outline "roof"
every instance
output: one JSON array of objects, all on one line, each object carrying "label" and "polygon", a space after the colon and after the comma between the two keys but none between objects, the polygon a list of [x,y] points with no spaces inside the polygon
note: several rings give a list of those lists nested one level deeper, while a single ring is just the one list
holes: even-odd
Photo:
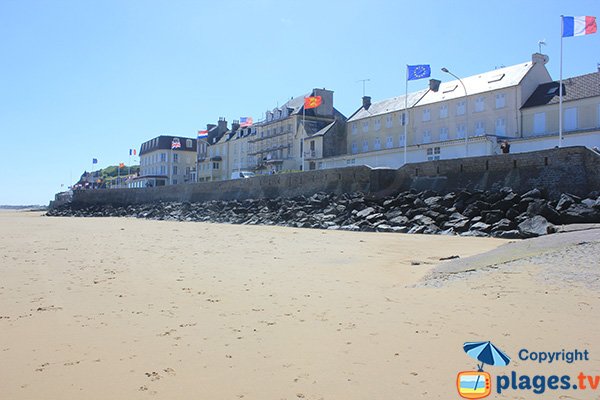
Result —
[{"label": "roof", "polygon": [[[475,75],[467,77],[461,79],[469,96],[475,95],[486,92],[515,86],[519,84],[535,64],[534,62],[530,61],[529,62],[501,68]],[[465,92],[459,80],[454,80],[446,82],[442,82],[437,93],[426,89],[414,92],[408,94],[408,108],[440,102],[458,98],[465,96]],[[404,110],[405,96],[400,96],[372,103],[368,110],[361,107],[354,115],[349,118],[348,122],[350,122],[364,118],[396,111]]]},{"label": "roof", "polygon": [[[177,136],[171,136],[161,135],[143,143],[141,146],[139,154],[140,156],[147,153],[158,150],[171,150],[171,145],[174,139],[179,139],[181,146],[179,149],[173,149],[176,151],[191,151],[196,152],[196,139],[192,138]],[[187,140],[192,140],[192,144],[190,148],[187,145]]]},{"label": "roof", "polygon": [[351,122],[357,120],[377,115],[385,114],[391,112],[402,110],[405,108],[405,99],[407,96],[407,104],[408,108],[412,107],[427,93],[426,89],[410,93],[406,96],[404,95],[387,99],[374,103],[366,110],[363,106],[346,121]]},{"label": "roof", "polygon": [[[572,101],[592,97],[600,96],[600,71],[592,73],[574,77],[563,80],[563,102]],[[530,97],[526,101],[522,108],[527,108],[550,104],[559,104],[559,81],[551,82],[539,85]]]},{"label": "roof", "polygon": [[323,136],[328,133],[331,129],[336,123],[335,119],[334,121],[329,124],[312,135],[309,137]]}]

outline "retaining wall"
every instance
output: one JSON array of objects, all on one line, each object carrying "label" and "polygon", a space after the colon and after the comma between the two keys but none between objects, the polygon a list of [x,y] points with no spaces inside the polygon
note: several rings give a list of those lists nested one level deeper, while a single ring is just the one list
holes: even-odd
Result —
[{"label": "retaining wall", "polygon": [[300,173],[260,176],[254,178],[147,188],[75,191],[72,202],[82,206],[100,204],[125,205],[163,201],[188,202],[199,202],[211,200],[240,200],[254,198],[293,197],[299,195],[311,195],[319,191],[339,194],[347,192],[361,191],[377,197],[391,195],[412,188],[419,190],[431,189],[442,193],[464,189],[496,190],[507,185],[517,192],[524,192],[536,187],[546,188],[550,197],[555,198],[564,192],[583,196],[594,190],[600,190],[600,155],[584,147],[571,147],[525,153],[496,155],[408,164],[396,170],[381,168],[374,169],[362,166],[310,171]]}]

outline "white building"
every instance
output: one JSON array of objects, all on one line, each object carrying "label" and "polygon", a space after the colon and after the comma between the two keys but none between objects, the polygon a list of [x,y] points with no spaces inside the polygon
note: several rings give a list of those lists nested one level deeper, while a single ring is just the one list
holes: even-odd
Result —
[{"label": "white building", "polygon": [[[500,153],[499,142],[506,140],[510,141],[522,137],[522,107],[539,85],[550,82],[551,78],[545,66],[548,61],[548,56],[536,53],[529,62],[502,68],[457,80],[441,83],[438,91],[424,90],[393,98],[374,103],[367,97],[363,98],[363,105],[347,120],[347,155],[318,159],[318,168],[331,168],[349,165],[365,165],[398,168],[404,164],[405,143],[407,163],[439,159],[447,159]],[[407,138],[405,138],[403,120],[408,114]]]}]

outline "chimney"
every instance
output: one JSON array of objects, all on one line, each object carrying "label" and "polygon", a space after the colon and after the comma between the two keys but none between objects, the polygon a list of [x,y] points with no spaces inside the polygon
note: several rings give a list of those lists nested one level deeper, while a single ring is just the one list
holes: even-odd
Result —
[{"label": "chimney", "polygon": [[369,96],[364,96],[362,97],[363,107],[368,110],[371,105],[371,97]]},{"label": "chimney", "polygon": [[234,131],[237,131],[240,127],[240,125],[239,120],[233,120],[232,125],[232,129],[230,130]]},{"label": "chimney", "polygon": [[225,118],[224,117],[220,117],[218,121],[218,125],[219,135],[222,135],[226,130],[227,132],[227,122]]},{"label": "chimney", "polygon": [[540,63],[544,64],[548,63],[549,59],[550,58],[546,55],[539,53],[534,53],[532,56],[532,61],[535,65],[535,63]]}]

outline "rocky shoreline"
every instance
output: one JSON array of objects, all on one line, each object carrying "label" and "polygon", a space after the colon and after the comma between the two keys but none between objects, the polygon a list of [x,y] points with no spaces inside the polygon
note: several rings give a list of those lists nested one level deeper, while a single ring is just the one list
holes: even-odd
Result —
[{"label": "rocky shoreline", "polygon": [[549,199],[543,189],[534,189],[522,194],[515,193],[509,187],[496,191],[464,191],[441,194],[428,190],[420,192],[413,190],[382,198],[375,198],[359,193],[341,194],[317,193],[311,196],[237,201],[211,201],[200,203],[162,203],[131,205],[122,207],[104,206],[79,207],[75,204],[67,204],[48,211],[47,216],[103,217],[132,217],[159,220],[194,221],[255,225],[276,225],[294,227],[339,230],[437,234],[509,238],[529,238],[556,232],[555,225],[600,222],[600,192],[592,192],[585,199],[564,192],[557,201]]}]

